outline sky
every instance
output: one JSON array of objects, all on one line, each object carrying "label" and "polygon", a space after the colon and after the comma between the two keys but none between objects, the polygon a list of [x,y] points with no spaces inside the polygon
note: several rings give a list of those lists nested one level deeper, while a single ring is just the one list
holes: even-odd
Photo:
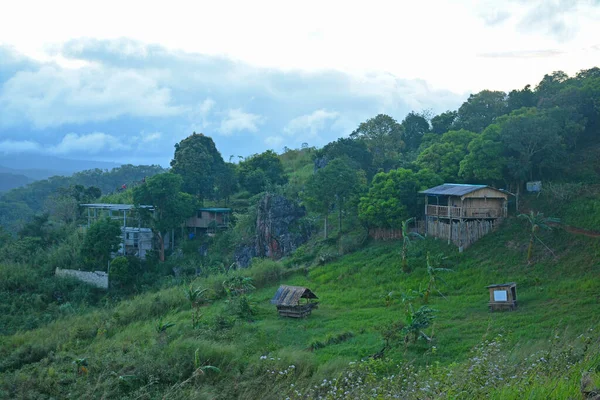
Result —
[{"label": "sky", "polygon": [[226,161],[271,149],[278,151],[303,145],[320,146],[352,132],[359,123],[382,112],[401,121],[408,112],[426,110],[434,114],[458,108],[468,95],[486,89],[507,91],[538,83],[546,73],[561,70],[571,74],[600,64],[600,0],[494,0],[312,1],[134,1],[21,1],[2,4],[0,14],[0,162],[5,153],[33,153],[72,158],[168,166],[176,143],[195,131],[212,137]]}]

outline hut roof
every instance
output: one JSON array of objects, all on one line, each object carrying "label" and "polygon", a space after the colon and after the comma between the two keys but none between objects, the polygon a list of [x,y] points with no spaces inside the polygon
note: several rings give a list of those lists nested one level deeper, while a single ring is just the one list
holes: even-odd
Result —
[{"label": "hut roof", "polygon": [[443,184],[423,191],[419,192],[423,194],[434,195],[461,196],[490,186],[484,185],[460,184],[447,183]]},{"label": "hut roof", "polygon": [[298,305],[300,298],[315,299],[319,298],[309,289],[304,287],[294,286],[281,285],[274,296],[271,301],[272,304],[288,306]]},{"label": "hut roof", "polygon": [[487,286],[485,287],[488,288],[507,287],[516,286],[516,283],[514,282],[510,282],[506,283],[500,284],[495,284]]}]

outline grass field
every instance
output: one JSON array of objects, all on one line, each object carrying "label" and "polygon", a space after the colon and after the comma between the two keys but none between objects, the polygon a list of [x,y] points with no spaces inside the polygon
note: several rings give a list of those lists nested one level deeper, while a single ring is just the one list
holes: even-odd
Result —
[{"label": "grass field", "polygon": [[[454,271],[440,274],[445,280],[430,300],[430,307],[436,310],[434,324],[425,331],[433,340],[395,346],[388,351],[380,373],[392,372],[398,363],[426,369],[432,365],[449,368],[469,361],[478,345],[500,334],[508,355],[507,362],[516,365],[529,355],[547,348],[554,337],[568,344],[599,324],[600,241],[556,230],[541,236],[557,257],[537,245],[532,266],[526,263],[527,230],[520,220],[513,219],[506,222],[500,230],[484,238],[460,255],[455,248],[433,239],[414,242],[409,263],[413,271],[407,274],[400,270],[399,242],[372,243],[363,249],[321,266],[286,268],[280,263],[264,260],[242,274],[253,276],[257,290],[247,296],[253,315],[240,313],[239,299],[225,297],[222,284],[227,275],[194,280],[193,285],[208,288],[213,300],[199,308],[201,315],[199,325],[192,327],[192,307],[182,292],[185,286],[174,282],[172,287],[116,304],[110,304],[87,313],[64,318],[39,329],[0,338],[0,397],[7,398],[127,398],[185,398],[192,395],[201,398],[277,398],[293,383],[304,387],[342,373],[353,362],[369,358],[383,347],[381,328],[404,318],[406,306],[402,296],[424,288],[428,279],[425,267],[425,254],[445,254],[444,265]],[[269,301],[280,283],[307,286],[319,296],[320,306],[309,318],[299,320],[280,318]],[[487,309],[488,293],[485,286],[506,281],[517,281],[519,308],[513,312],[491,313]],[[220,373],[208,368],[200,377],[194,371],[209,365],[217,367]],[[497,386],[495,394],[509,393],[510,387]],[[424,299],[416,295],[411,301],[418,308]],[[578,383],[571,383],[566,393],[577,392]],[[160,325],[175,324],[161,331]]]}]

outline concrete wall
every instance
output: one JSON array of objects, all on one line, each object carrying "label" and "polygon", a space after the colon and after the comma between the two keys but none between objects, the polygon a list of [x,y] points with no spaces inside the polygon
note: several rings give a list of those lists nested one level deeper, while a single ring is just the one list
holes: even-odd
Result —
[{"label": "concrete wall", "polygon": [[72,277],[81,281],[103,289],[108,289],[109,284],[108,277],[108,273],[101,271],[93,271],[95,272],[64,269],[57,268],[54,275],[61,277]]}]

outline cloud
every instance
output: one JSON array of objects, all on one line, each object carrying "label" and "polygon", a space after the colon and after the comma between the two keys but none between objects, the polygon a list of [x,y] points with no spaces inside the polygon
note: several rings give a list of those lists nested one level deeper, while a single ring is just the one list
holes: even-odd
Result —
[{"label": "cloud", "polygon": [[480,14],[480,16],[484,21],[485,24],[489,26],[496,26],[501,24],[507,20],[511,17],[511,13],[506,10],[502,10],[495,8],[490,8],[486,7]]},{"label": "cloud", "polygon": [[7,153],[44,153],[56,155],[75,154],[96,154],[107,151],[122,150],[129,150],[131,146],[114,136],[99,132],[81,135],[74,133],[66,134],[59,143],[52,145],[44,145],[38,142],[27,140],[16,141],[14,140],[7,140],[0,142],[0,151]]},{"label": "cloud", "polygon": [[35,152],[41,152],[42,146],[38,143],[33,141],[27,140],[16,141],[14,140],[5,140],[0,142],[0,152],[5,153],[12,153]]},{"label": "cloud", "polygon": [[240,109],[232,109],[227,112],[227,117],[221,121],[220,132],[225,135],[230,135],[235,132],[240,131],[258,132],[258,127],[264,120],[263,116],[245,112]]},{"label": "cloud", "polygon": [[5,126],[13,126],[22,123],[31,124],[36,130],[68,124],[80,124],[84,122],[110,120],[120,116],[149,117],[164,117],[178,114],[180,109],[171,105],[170,89],[159,86],[155,78],[150,75],[131,70],[118,70],[110,68],[88,67],[77,69],[66,69],[53,65],[45,65],[36,70],[17,72],[5,82],[0,91],[0,123]]},{"label": "cloud", "polygon": [[94,133],[79,135],[74,133],[70,133],[64,136],[60,143],[55,146],[50,147],[50,152],[54,154],[63,154],[80,153],[97,154],[104,151],[125,150],[130,148],[130,146],[122,142],[121,140],[114,136],[99,132],[94,132]]},{"label": "cloud", "polygon": [[544,49],[546,50],[514,51],[493,52],[481,53],[477,55],[478,57],[489,58],[514,58],[518,59],[531,58],[540,58],[553,57],[561,55],[566,52],[555,49]]},{"label": "cloud", "polygon": [[325,129],[327,123],[335,120],[339,117],[339,113],[326,111],[325,109],[320,109],[311,113],[294,118],[284,127],[284,132],[289,135],[303,134],[312,137],[316,136],[321,131]]},{"label": "cloud", "polygon": [[264,139],[264,143],[272,149],[278,148],[282,146],[284,142],[284,138],[280,136],[269,136]]},{"label": "cloud", "polygon": [[[186,53],[130,40],[76,40],[56,48],[56,55],[70,61],[77,60],[77,68],[68,68],[52,62],[33,62],[11,50],[10,67],[8,61],[0,59],[0,139],[16,141],[26,140],[39,144],[40,153],[60,152],[61,156],[78,158],[80,152],[105,160],[142,159],[146,157],[153,162],[160,158],[166,166],[173,154],[173,145],[195,131],[212,136],[222,154],[248,155],[264,151],[266,147],[296,146],[310,138],[310,145],[320,146],[349,133],[361,122],[381,112],[387,113],[400,121],[409,111],[427,108],[439,112],[458,107],[467,95],[431,88],[425,81],[399,78],[390,74],[376,73],[354,75],[332,70],[310,72],[290,70],[263,69],[220,57]],[[87,137],[91,132],[102,132],[105,136]],[[94,141],[96,146],[88,150],[84,144]],[[65,139],[65,132],[71,132],[76,136]]]}]

